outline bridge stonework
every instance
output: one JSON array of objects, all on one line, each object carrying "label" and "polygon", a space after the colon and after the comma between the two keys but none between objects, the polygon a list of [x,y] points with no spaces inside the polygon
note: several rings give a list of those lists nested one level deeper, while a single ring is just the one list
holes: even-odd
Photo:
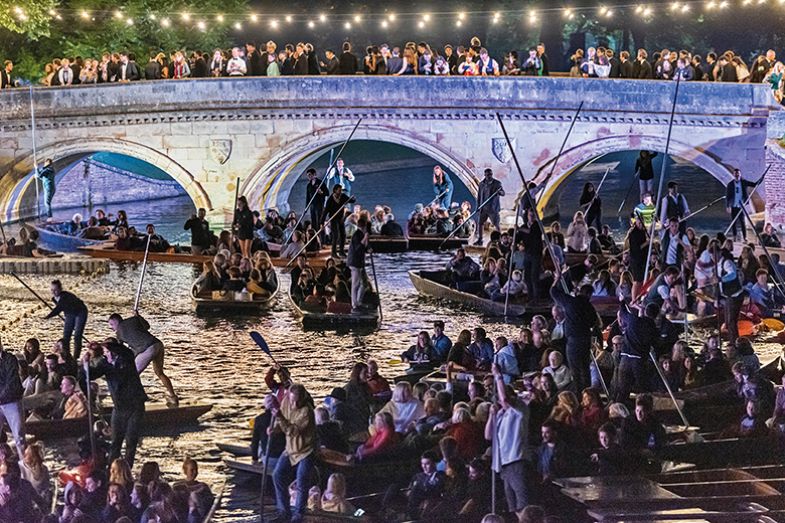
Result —
[{"label": "bridge stonework", "polygon": [[[343,142],[358,119],[363,118],[354,138],[396,143],[420,151],[451,170],[474,193],[484,168],[492,168],[505,187],[504,210],[511,213],[523,185],[505,144],[496,114],[504,120],[525,176],[542,186],[542,207],[555,189],[575,168],[600,155],[623,150],[665,150],[675,83],[654,81],[582,80],[562,78],[282,77],[142,82],[130,84],[33,89],[37,159],[52,157],[60,166],[97,151],[121,153],[150,162],[178,180],[197,206],[207,208],[214,222],[224,222],[231,218],[236,179],[253,207],[287,208],[290,189],[312,159]],[[767,121],[776,104],[765,85],[690,83],[680,85],[670,148],[671,154],[692,162],[726,183],[734,166],[753,179],[764,169]],[[0,92],[0,211],[7,220],[33,214],[35,193],[29,174],[34,161],[30,106],[31,91],[22,89]],[[557,153],[581,100],[585,103],[562,155],[554,167]],[[766,186],[785,199],[785,187]]]}]

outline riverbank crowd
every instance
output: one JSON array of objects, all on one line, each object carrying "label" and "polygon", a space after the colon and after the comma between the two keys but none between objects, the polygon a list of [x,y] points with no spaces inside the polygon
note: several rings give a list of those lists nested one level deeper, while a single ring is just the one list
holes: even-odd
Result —
[{"label": "riverbank crowd", "polygon": [[[189,78],[331,75],[460,76],[549,76],[555,69],[542,43],[523,51],[511,50],[502,57],[493,58],[478,37],[474,37],[466,45],[435,45],[424,41],[393,45],[385,43],[368,45],[363,51],[347,41],[338,49],[317,50],[312,43],[304,42],[279,44],[272,40],[265,42],[250,42],[232,49],[196,50],[155,51],[148,56],[140,57],[129,51],[104,52],[100,58],[76,56],[56,58],[45,65],[41,85],[60,86],[105,83],[124,83],[143,80],[182,79]],[[569,58],[569,77],[733,82],[770,84],[778,101],[782,101],[784,64],[778,60],[772,48],[748,62],[731,50],[720,53],[712,51],[703,55],[687,50],[658,49],[654,50],[638,49],[634,52],[600,46],[576,50]],[[0,75],[0,89],[17,86],[19,79],[14,77],[13,61],[5,60]]]}]

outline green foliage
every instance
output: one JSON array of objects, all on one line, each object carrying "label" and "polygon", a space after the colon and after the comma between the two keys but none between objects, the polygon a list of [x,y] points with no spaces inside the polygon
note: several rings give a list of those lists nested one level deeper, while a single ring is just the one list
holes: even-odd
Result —
[{"label": "green foliage", "polygon": [[51,17],[50,12],[57,4],[57,0],[0,0],[0,27],[15,33],[23,34],[32,40],[49,34],[49,21]]},{"label": "green foliage", "polygon": [[[144,65],[151,53],[162,51],[166,52],[203,50],[208,52],[217,47],[225,48],[231,45],[231,21],[244,18],[248,11],[248,0],[203,0],[189,7],[167,1],[141,0],[128,0],[121,3],[107,0],[65,0],[55,7],[57,13],[62,13],[62,20],[50,16],[48,12],[51,7],[49,1],[28,3],[47,4],[35,33],[5,34],[0,29],[0,57],[20,62],[17,72],[21,78],[35,80],[43,76],[43,65],[54,58],[77,56],[99,58],[104,51],[116,52],[125,50],[135,53],[139,62]],[[183,21],[180,15],[185,10],[194,14],[189,21]],[[172,21],[170,27],[163,27],[160,21],[166,17]],[[222,24],[215,19],[219,13],[226,17]],[[0,25],[10,29],[3,22],[4,8],[0,14]],[[203,30],[197,26],[200,21],[206,25]],[[39,27],[51,27],[47,32]],[[87,17],[79,16],[84,11]],[[1,5],[7,0],[0,0]],[[38,37],[34,42],[29,40]]]}]

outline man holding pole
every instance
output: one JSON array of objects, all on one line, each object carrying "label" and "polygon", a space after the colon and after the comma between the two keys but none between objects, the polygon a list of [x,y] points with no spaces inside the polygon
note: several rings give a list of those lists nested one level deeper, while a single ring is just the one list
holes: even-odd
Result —
[{"label": "man holding pole", "polygon": [[47,217],[52,217],[52,208],[51,204],[56,190],[56,177],[55,172],[52,166],[53,162],[51,158],[47,158],[44,162],[43,166],[37,169],[35,176],[41,180],[44,193],[44,201],[46,208]]},{"label": "man holding pole", "polygon": [[166,390],[166,404],[171,408],[179,406],[179,400],[173,389],[172,382],[164,372],[164,364],[165,348],[163,343],[149,332],[150,325],[137,311],[134,316],[124,319],[116,312],[109,317],[108,322],[119,341],[126,344],[133,352],[136,370],[139,375],[152,363],[154,372],[157,377]]},{"label": "man holding pole", "polygon": [[725,196],[726,204],[726,209],[731,217],[731,226],[734,240],[738,242],[737,227],[741,228],[741,236],[744,242],[747,242],[746,233],[746,225],[742,212],[742,208],[748,199],[747,188],[756,186],[753,182],[741,179],[741,172],[737,167],[734,171],[733,179],[726,186],[726,192]]},{"label": "man holding pole", "polygon": [[52,280],[50,287],[53,299],[56,305],[44,319],[49,319],[64,313],[63,342],[64,350],[70,354],[70,344],[72,336],[74,336],[74,359],[77,360],[81,354],[83,335],[88,315],[88,309],[84,302],[73,294],[62,289],[62,283],[58,280]]},{"label": "man holding pole", "polygon": [[353,203],[355,199],[343,193],[343,188],[340,184],[336,184],[332,190],[332,195],[327,201],[320,222],[329,222],[332,248],[331,253],[333,257],[345,257],[345,243],[346,239],[345,222],[346,215],[344,206],[349,203]]},{"label": "man holding pole", "polygon": [[317,177],[315,168],[309,168],[306,172],[308,180],[306,188],[306,205],[310,205],[309,211],[312,226],[316,229],[319,227],[320,221],[324,210],[325,200],[329,195],[327,188],[322,180]]},{"label": "man holding pole", "polygon": [[363,286],[365,279],[365,257],[368,250],[370,227],[365,215],[361,215],[357,223],[357,228],[353,234],[350,243],[348,252],[347,263],[351,272],[351,302],[353,311],[359,311],[362,302]]},{"label": "man holding pole", "polygon": [[505,195],[501,182],[493,177],[493,171],[490,169],[485,169],[484,174],[484,178],[479,184],[477,196],[477,203],[479,212],[478,229],[478,239],[475,245],[482,245],[484,225],[489,219],[496,230],[500,230],[500,197]]}]

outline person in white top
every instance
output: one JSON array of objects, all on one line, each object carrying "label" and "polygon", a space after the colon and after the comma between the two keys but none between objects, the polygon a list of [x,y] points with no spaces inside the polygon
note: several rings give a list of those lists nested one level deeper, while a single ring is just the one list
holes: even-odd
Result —
[{"label": "person in white top", "polygon": [[393,391],[391,400],[380,410],[380,414],[386,412],[390,413],[393,418],[396,432],[406,435],[413,428],[417,421],[425,415],[424,405],[414,396],[413,397],[411,384],[407,382],[398,382]]},{"label": "person in white top", "polygon": [[232,50],[232,58],[228,62],[226,67],[227,75],[230,76],[244,76],[247,72],[247,66],[245,61],[241,55],[241,49],[235,46]]},{"label": "person in white top", "polygon": [[334,167],[329,170],[327,174],[327,181],[330,191],[336,185],[341,185],[343,188],[343,192],[349,196],[351,196],[351,184],[355,181],[355,177],[353,173],[349,168],[345,166],[344,160],[342,158],[338,158]]}]

